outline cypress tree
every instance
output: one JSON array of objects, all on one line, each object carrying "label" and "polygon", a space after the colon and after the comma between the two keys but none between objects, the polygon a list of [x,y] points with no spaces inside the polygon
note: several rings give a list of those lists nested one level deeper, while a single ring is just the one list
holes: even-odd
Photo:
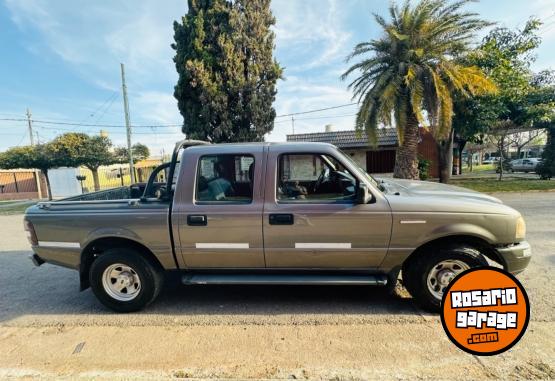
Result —
[{"label": "cypress tree", "polygon": [[271,131],[276,113],[272,106],[276,93],[276,82],[281,77],[282,69],[273,57],[274,41],[274,34],[270,27],[276,22],[270,10],[270,0],[188,0],[189,10],[180,22],[174,22],[174,38],[175,42],[172,46],[176,52],[174,60],[179,77],[174,93],[177,100],[179,109],[184,119],[182,130],[189,138],[220,142],[263,141],[265,134]]}]

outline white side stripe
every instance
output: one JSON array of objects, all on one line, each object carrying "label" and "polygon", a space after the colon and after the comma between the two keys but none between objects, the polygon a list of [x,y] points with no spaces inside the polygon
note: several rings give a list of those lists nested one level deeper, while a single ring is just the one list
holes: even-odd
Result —
[{"label": "white side stripe", "polygon": [[295,243],[295,248],[300,249],[351,249],[351,243]]},{"label": "white side stripe", "polygon": [[246,249],[250,248],[249,243],[196,243],[196,248],[199,249]]},{"label": "white side stripe", "polygon": [[424,220],[401,220],[400,223],[403,224],[424,224],[427,222]]},{"label": "white side stripe", "polygon": [[78,242],[67,242],[47,241],[39,241],[38,244],[41,247],[47,247],[68,248],[80,248],[80,243]]}]

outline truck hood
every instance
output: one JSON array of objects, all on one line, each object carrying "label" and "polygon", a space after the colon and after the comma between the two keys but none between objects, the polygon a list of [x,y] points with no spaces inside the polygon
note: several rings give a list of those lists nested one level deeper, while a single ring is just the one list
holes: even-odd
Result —
[{"label": "truck hood", "polygon": [[502,204],[502,201],[495,197],[465,188],[439,183],[424,181],[411,180],[387,178],[378,178],[377,180],[386,188],[387,194],[394,194],[404,196],[427,197],[464,199],[470,201],[483,201]]}]

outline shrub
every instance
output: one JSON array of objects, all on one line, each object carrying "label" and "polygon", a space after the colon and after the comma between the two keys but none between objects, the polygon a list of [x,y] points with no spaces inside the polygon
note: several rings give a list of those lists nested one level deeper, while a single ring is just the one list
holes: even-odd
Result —
[{"label": "shrub", "polygon": [[431,161],[420,157],[418,159],[418,164],[419,176],[420,180],[427,180],[429,177],[429,170],[431,163]]}]

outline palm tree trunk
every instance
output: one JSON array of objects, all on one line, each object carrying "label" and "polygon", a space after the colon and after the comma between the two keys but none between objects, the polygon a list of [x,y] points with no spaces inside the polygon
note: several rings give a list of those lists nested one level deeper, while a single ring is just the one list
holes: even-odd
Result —
[{"label": "palm tree trunk", "polygon": [[407,123],[403,131],[403,144],[398,146],[396,153],[394,172],[394,177],[397,178],[418,180],[419,176],[417,155],[419,134],[418,127],[418,121],[413,113],[410,110],[407,119]]},{"label": "palm tree trunk", "polygon": [[439,179],[441,183],[449,183],[451,177],[453,165],[453,148],[454,130],[452,129],[447,139],[438,142],[437,146],[438,150],[439,175]]}]

